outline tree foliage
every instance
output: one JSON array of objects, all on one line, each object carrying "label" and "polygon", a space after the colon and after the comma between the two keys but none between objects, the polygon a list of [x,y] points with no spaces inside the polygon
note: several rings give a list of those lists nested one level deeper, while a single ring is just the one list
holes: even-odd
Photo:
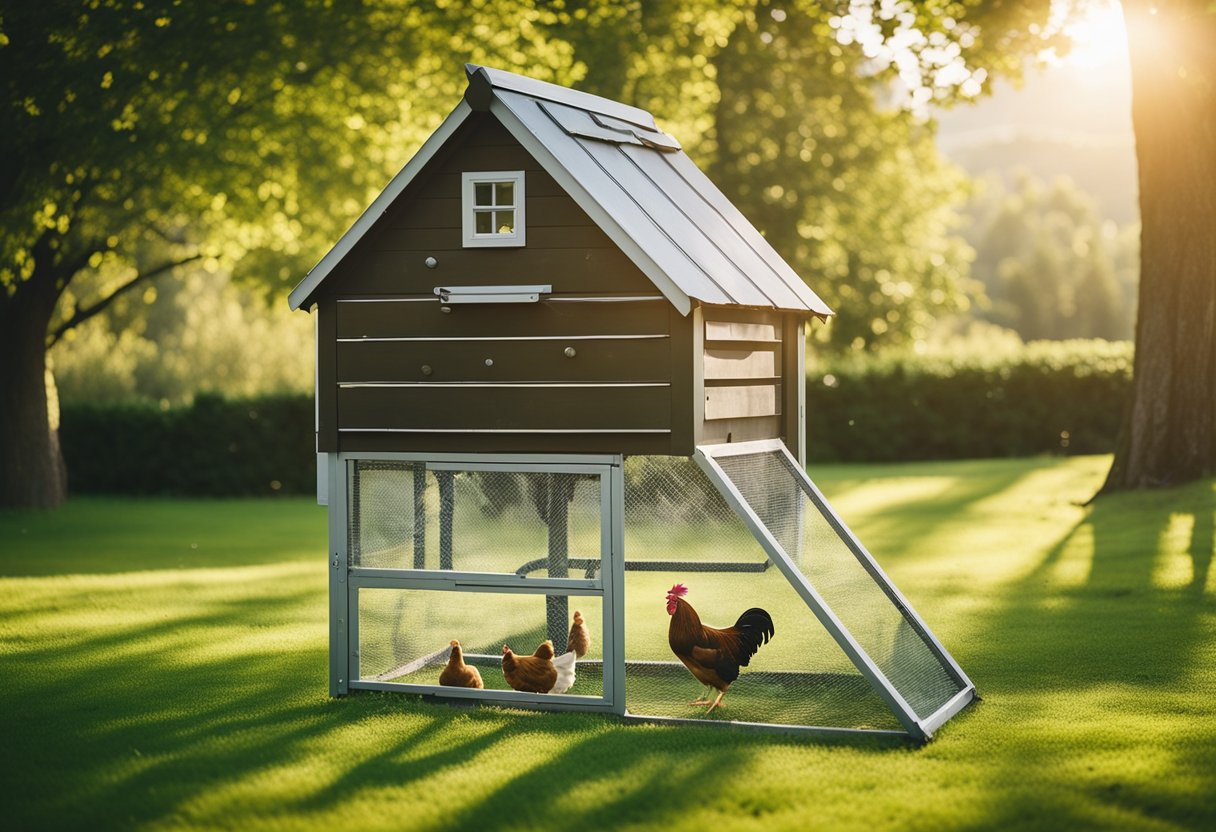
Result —
[{"label": "tree foliage", "polygon": [[977,253],[971,272],[984,286],[990,305],[982,314],[988,320],[1016,331],[1024,340],[1084,338],[1130,340],[1134,315],[1136,272],[1134,260],[1136,252],[1135,226],[1121,229],[1112,222],[1101,220],[1092,201],[1065,178],[1048,184],[1028,175],[1018,176],[1011,191],[991,180],[968,208],[974,223],[970,239]]},{"label": "tree foliage", "polygon": [[197,4],[173,0],[94,0],[6,4],[0,17],[0,81],[4,119],[0,135],[0,350],[8,359],[0,374],[0,504],[56,505],[64,496],[62,469],[44,384],[46,346],[142,285],[187,263],[232,269],[270,288],[293,282],[440,120],[461,89],[463,60],[495,56],[497,64],[515,68],[548,67],[549,80],[569,81],[570,49],[545,37],[543,29],[553,13],[537,3],[366,1],[361,2],[225,0]]},{"label": "tree foliage", "polygon": [[922,110],[927,101],[969,97],[990,72],[1015,72],[1023,54],[1051,43],[1045,3],[956,2],[711,0],[511,0],[350,0],[212,0],[62,0],[6,4],[0,14],[0,108],[0,346],[13,362],[0,373],[0,398],[8,404],[0,440],[0,502],[56,503],[63,483],[26,486],[57,459],[42,388],[45,346],[181,265],[235,274],[269,290],[291,284],[317,259],[431,131],[461,94],[464,61],[483,62],[622,99],[655,111],[724,189],[841,314],[829,332],[836,347],[866,347],[918,338],[938,316],[965,306],[967,249],[951,231],[962,178],[937,157]]}]

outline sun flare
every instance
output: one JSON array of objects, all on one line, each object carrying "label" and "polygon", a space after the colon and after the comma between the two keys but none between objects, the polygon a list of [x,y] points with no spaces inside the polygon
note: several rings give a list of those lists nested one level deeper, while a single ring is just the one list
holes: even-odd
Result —
[{"label": "sun flare", "polygon": [[1062,59],[1063,63],[1090,68],[1097,68],[1127,61],[1127,32],[1122,11],[1118,3],[1113,0],[1097,0],[1086,12],[1064,25],[1064,32],[1072,39],[1072,48]]}]

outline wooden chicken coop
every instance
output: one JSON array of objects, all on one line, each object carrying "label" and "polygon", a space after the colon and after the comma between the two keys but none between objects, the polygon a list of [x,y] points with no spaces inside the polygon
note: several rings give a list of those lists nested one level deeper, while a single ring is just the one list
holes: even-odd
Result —
[{"label": "wooden chicken coop", "polygon": [[[644,110],[506,72],[470,65],[464,99],[352,227],[289,296],[292,307],[313,310],[316,319],[319,492],[330,510],[330,692],[370,689],[664,719],[684,718],[660,702],[683,670],[665,648],[666,621],[659,592],[652,616],[639,610],[664,580],[697,577],[705,604],[734,604],[745,587],[782,602],[775,643],[794,652],[739,679],[757,678],[750,721],[801,728],[888,729],[923,738],[974,698],[974,687],[804,475],[804,343],[807,321],[832,315],[828,308]],[[521,693],[500,683],[498,644],[527,654],[544,637],[562,650],[572,609],[581,608],[595,648],[578,662],[579,682],[564,694]],[[792,685],[844,702],[867,692],[885,717],[780,702],[773,692]],[[456,638],[487,681],[484,689],[441,687],[435,682]]]}]

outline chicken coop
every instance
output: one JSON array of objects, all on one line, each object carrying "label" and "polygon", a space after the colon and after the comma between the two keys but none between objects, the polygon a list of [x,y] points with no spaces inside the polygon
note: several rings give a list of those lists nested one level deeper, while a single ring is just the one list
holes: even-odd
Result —
[{"label": "chicken coop", "polygon": [[[465,97],[359,219],[289,295],[292,308],[312,310],[316,322],[318,492],[329,513],[330,691],[385,690],[501,705],[614,713],[630,719],[779,727],[796,731],[877,731],[924,739],[976,697],[974,685],[827,502],[804,470],[806,326],[832,312],[645,110],[498,70],[469,65]],[[748,607],[771,615],[772,636],[749,657],[717,656],[729,693],[713,711],[688,702],[706,688],[693,657],[674,652],[665,598],[676,583],[689,587],[684,600],[706,626],[729,628]],[[563,655],[577,609],[586,643],[569,690],[527,691],[504,675],[503,649],[527,657],[546,639]],[[482,687],[439,685],[440,673],[457,662],[480,673]]]}]

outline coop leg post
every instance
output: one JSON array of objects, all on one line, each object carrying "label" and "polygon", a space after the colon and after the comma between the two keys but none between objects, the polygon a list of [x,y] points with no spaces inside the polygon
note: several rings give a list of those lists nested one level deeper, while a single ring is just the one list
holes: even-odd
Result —
[{"label": "coop leg post", "polygon": [[435,473],[439,488],[440,500],[440,527],[439,531],[440,569],[445,570],[453,570],[453,526],[454,504],[454,474],[449,471],[437,471]]},{"label": "coop leg post", "polygon": [[[346,477],[347,463],[332,452],[328,455],[330,496],[329,505],[329,548],[328,552],[329,592],[329,622],[330,696],[339,696],[349,693],[350,669],[350,650],[349,643],[351,606],[347,580],[349,559],[347,530],[348,526],[348,495]],[[357,496],[357,484],[354,490]]]},{"label": "coop leg post", "polygon": [[424,464],[418,463],[413,468],[413,564],[415,569],[425,569],[426,531],[426,509],[425,502],[426,480],[426,469]]},{"label": "coop leg post", "polygon": [[[549,578],[568,578],[568,512],[569,502],[573,495],[574,477],[563,474],[550,474],[547,520],[548,532],[548,548],[547,569]],[[566,642],[569,624],[567,595],[557,596],[546,596],[547,632],[556,652],[563,653],[567,650]]]}]

